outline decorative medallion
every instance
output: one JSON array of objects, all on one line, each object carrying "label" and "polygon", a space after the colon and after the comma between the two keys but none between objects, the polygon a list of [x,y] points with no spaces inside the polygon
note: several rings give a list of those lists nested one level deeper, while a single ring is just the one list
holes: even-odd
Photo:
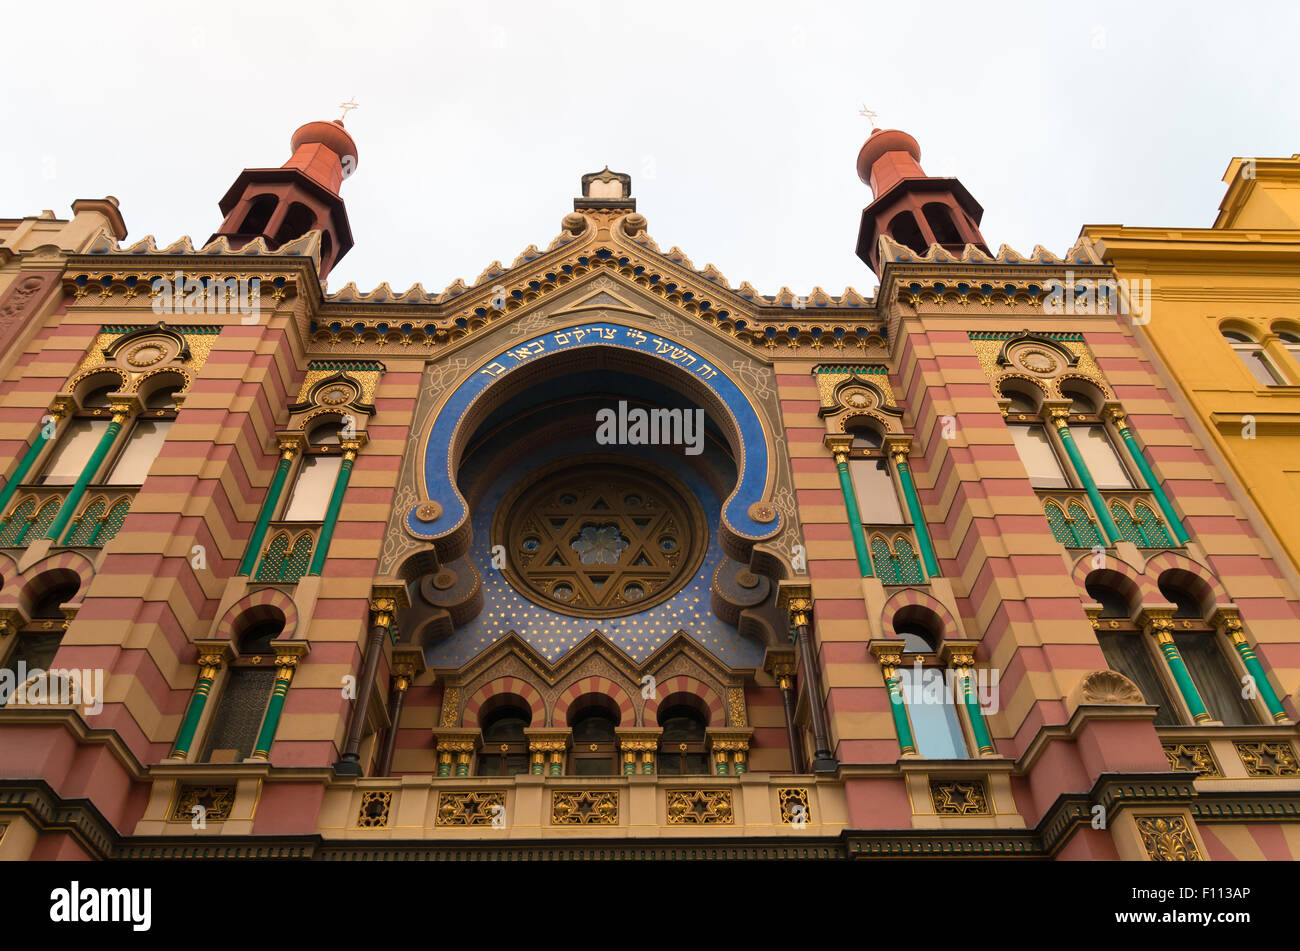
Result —
[{"label": "decorative medallion", "polygon": [[692,493],[666,472],[648,469],[639,460],[634,467],[606,460],[570,460],[541,470],[507,494],[494,515],[491,543],[503,545],[507,553],[504,576],[521,594],[544,607],[570,616],[611,617],[640,612],[670,598],[694,576],[704,555],[708,538],[704,515]]},{"label": "decorative medallion", "polygon": [[1016,352],[1015,359],[1022,367],[1034,373],[1046,374],[1055,371],[1058,366],[1058,361],[1042,349],[1024,348]]},{"label": "decorative medallion", "polygon": [[171,821],[191,821],[200,817],[205,821],[220,821],[230,818],[235,796],[235,785],[204,785],[202,786],[181,786],[170,817]]},{"label": "decorative medallion", "polygon": [[931,779],[930,784],[931,799],[936,813],[942,815],[992,815],[984,784],[981,780],[961,781],[948,781]]},{"label": "decorative medallion", "polygon": [[1203,861],[1185,817],[1180,815],[1159,816],[1137,816],[1135,821],[1144,846],[1152,861]]},{"label": "decorative medallion", "polygon": [[339,384],[335,384],[322,391],[319,395],[319,402],[326,405],[340,405],[348,403],[355,398],[356,393],[352,388]]},{"label": "decorative medallion", "polygon": [[555,791],[552,795],[551,825],[618,825],[618,792],[614,790],[584,790],[575,792],[563,791]]},{"label": "decorative medallion", "polygon": [[1207,777],[1220,777],[1221,773],[1211,751],[1210,745],[1206,743],[1177,743],[1162,745],[1172,771],[1192,772]]},{"label": "decorative medallion", "polygon": [[776,520],[777,514],[776,509],[771,503],[765,502],[757,502],[750,506],[748,510],[749,517],[759,524],[769,524]]},{"label": "decorative medallion", "polygon": [[669,789],[667,793],[667,805],[666,816],[667,824],[674,825],[694,824],[703,825],[734,825],[734,815],[731,789],[714,790],[696,789]]},{"label": "decorative medallion", "polygon": [[153,341],[143,343],[131,349],[124,357],[126,363],[135,368],[144,368],[157,364],[168,357],[168,350],[161,344]]},{"label": "decorative medallion", "polygon": [[428,501],[417,507],[416,512],[417,517],[424,521],[434,521],[441,517],[442,512],[442,508],[440,504],[434,501]]},{"label": "decorative medallion", "polygon": [[362,794],[357,821],[357,828],[382,828],[387,826],[393,795],[392,791],[367,791]]},{"label": "decorative medallion", "polygon": [[873,394],[865,388],[859,387],[849,387],[841,391],[841,400],[847,406],[853,409],[866,409],[874,405],[875,400]]},{"label": "decorative medallion", "polygon": [[1300,775],[1300,768],[1294,748],[1288,742],[1235,742],[1235,748],[1249,776],[1256,777],[1291,776]]},{"label": "decorative medallion", "polygon": [[504,818],[506,792],[502,791],[444,792],[439,794],[438,805],[435,823],[439,826],[492,826],[495,818],[499,824]]},{"label": "decorative medallion", "polygon": [[801,827],[812,821],[808,788],[782,787],[777,789],[777,793],[781,822],[796,827]]}]

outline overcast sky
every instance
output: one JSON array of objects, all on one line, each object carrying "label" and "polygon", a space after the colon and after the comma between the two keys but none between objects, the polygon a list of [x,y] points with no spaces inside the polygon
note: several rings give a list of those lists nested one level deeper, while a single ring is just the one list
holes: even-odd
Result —
[{"label": "overcast sky", "polygon": [[663,250],[678,244],[698,268],[713,262],[734,286],[747,279],[761,292],[872,289],[875,278],[853,253],[860,214],[871,193],[855,176],[855,157],[870,127],[857,113],[864,103],[879,114],[878,123],[916,136],[927,173],[957,175],[985,209],[982,230],[991,247],[1067,249],[1084,223],[1209,227],[1223,192],[1221,177],[1233,155],[1282,156],[1300,152],[1300,72],[1295,68],[1300,4],[1003,3],[637,3],[201,2],[60,4],[46,1],[7,8],[0,46],[5,81],[0,217],[32,216],[47,208],[66,218],[74,198],[118,196],[132,241],[153,233],[161,246],[185,234],[205,241],[221,222],[216,203],[243,167],[280,166],[294,128],[310,119],[336,119],[349,96],[361,105],[345,120],[359,147],[358,168],[342,189],[357,244],[330,276],[331,291],[353,279],[364,291],[385,280],[400,292],[418,280],[432,292],[554,238],[585,173],[608,166],[631,174],[638,207]]}]

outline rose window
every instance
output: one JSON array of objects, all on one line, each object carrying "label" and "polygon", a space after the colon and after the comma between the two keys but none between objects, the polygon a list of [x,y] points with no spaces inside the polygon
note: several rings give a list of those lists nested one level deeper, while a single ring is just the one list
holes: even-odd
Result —
[{"label": "rose window", "polygon": [[703,513],[690,490],[665,472],[616,463],[603,456],[589,461],[569,461],[541,470],[511,491],[496,510],[491,541],[507,549],[505,576],[518,591],[536,603],[568,615],[609,617],[638,612],[666,600],[682,588],[699,568],[708,540]]}]

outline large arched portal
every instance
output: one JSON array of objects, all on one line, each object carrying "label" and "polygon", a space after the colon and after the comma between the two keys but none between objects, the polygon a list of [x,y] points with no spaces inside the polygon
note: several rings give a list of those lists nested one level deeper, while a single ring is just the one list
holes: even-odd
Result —
[{"label": "large arched portal", "polygon": [[681,630],[733,668],[757,666],[779,625],[772,580],[750,570],[752,547],[782,531],[782,515],[769,501],[772,483],[770,435],[740,386],[690,348],[631,327],[606,323],[562,328],[499,353],[468,374],[441,402],[420,446],[425,500],[408,510],[407,532],[433,542],[439,567],[422,578],[411,615],[435,667],[459,667],[512,631],[554,662],[597,629],[635,660],[645,659]]}]

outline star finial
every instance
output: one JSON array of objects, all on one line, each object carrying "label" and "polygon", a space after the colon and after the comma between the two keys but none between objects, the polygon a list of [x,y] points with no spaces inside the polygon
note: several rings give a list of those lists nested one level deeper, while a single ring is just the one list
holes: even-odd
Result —
[{"label": "star finial", "polygon": [[348,111],[360,107],[355,101],[355,97],[351,97],[348,101],[340,104],[340,108],[343,110],[339,121],[341,122],[345,120]]},{"label": "star finial", "polygon": [[873,130],[877,128],[874,120],[877,116],[877,113],[867,108],[864,104],[858,114],[868,119]]}]

